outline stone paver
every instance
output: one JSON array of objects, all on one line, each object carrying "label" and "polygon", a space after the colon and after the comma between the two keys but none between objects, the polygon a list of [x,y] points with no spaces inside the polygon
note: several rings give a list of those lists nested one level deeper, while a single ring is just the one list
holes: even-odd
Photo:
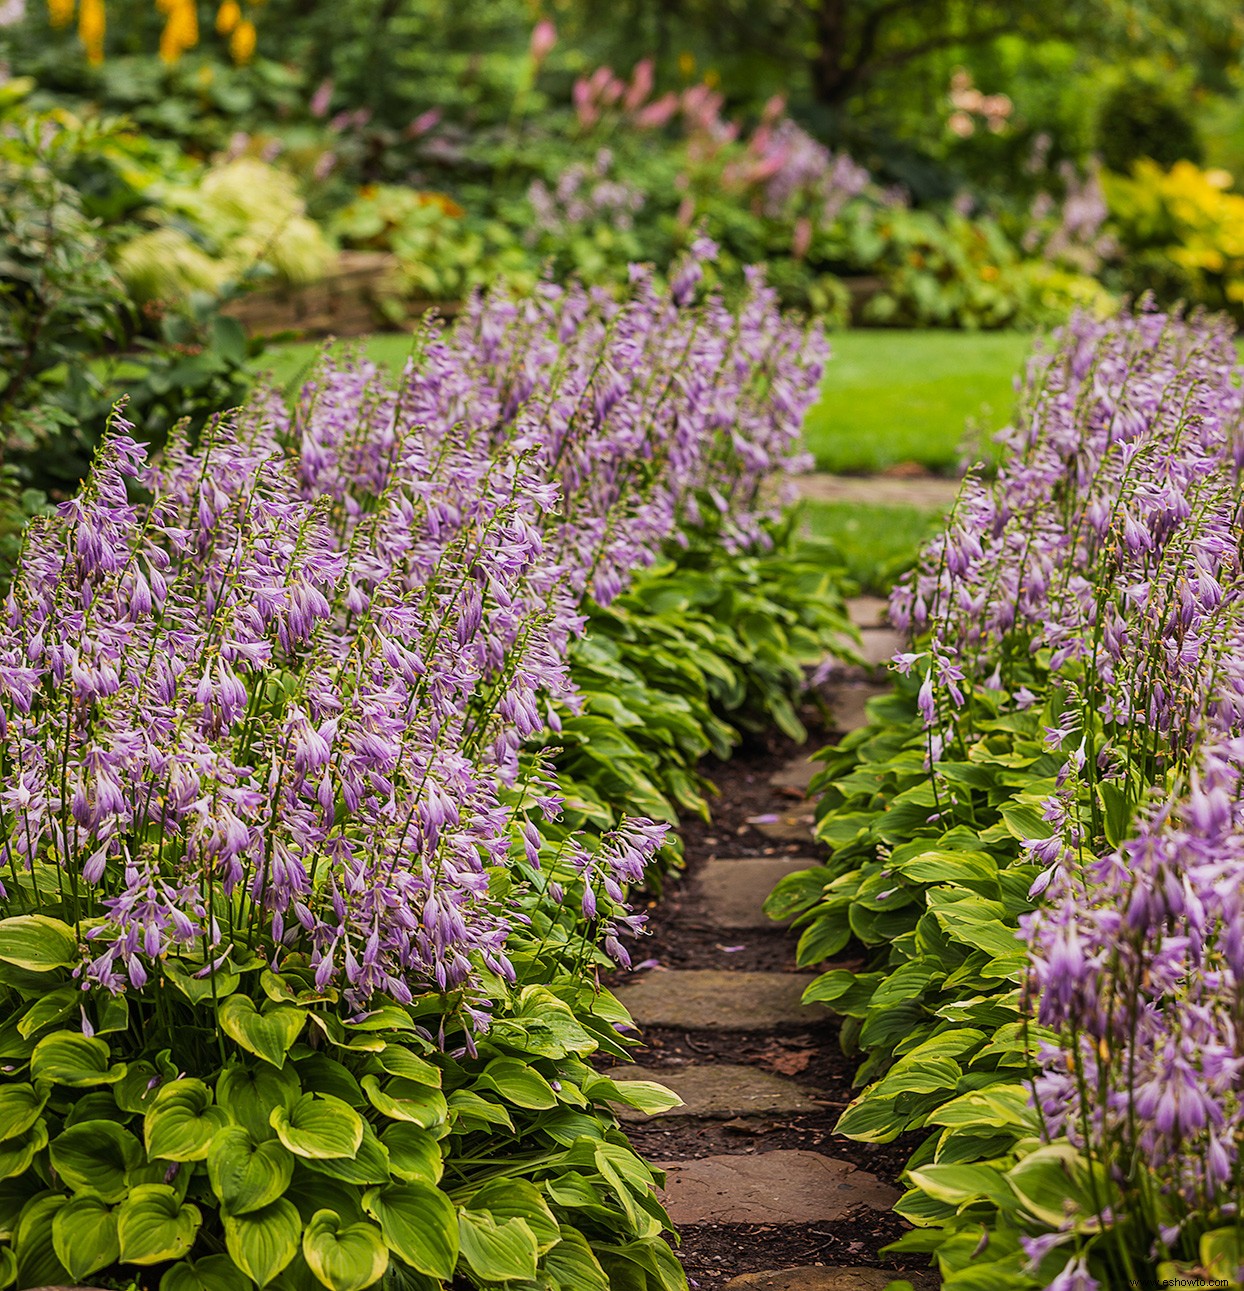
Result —
[{"label": "stone paver", "polygon": [[903,634],[891,628],[885,627],[874,627],[861,631],[861,648],[860,653],[866,664],[875,668],[881,668],[887,666],[894,655],[907,648],[907,641]]},{"label": "stone paver", "polygon": [[792,760],[783,766],[769,778],[768,785],[780,791],[797,791],[803,797],[812,779],[823,767],[823,763],[803,756]]},{"label": "stone paver", "polygon": [[709,969],[649,971],[632,985],[618,986],[616,994],[641,1027],[670,1027],[694,1031],[759,1030],[805,1027],[825,1017],[820,1006],[803,1007],[800,996],[816,975],[810,974]]},{"label": "stone paver", "polygon": [[849,1163],[808,1151],[784,1149],[750,1155],[713,1156],[682,1162],[656,1164],[668,1173],[661,1199],[676,1226],[713,1223],[800,1224],[841,1221],[860,1207],[887,1210],[899,1199],[900,1192]]},{"label": "stone paver", "polygon": [[796,486],[801,497],[824,502],[853,502],[879,505],[908,506],[935,511],[947,511],[959,492],[960,481],[932,476],[911,477],[875,476],[838,476],[821,473],[813,473],[797,477]]},{"label": "stone paver", "polygon": [[756,817],[749,817],[748,822],[753,828],[772,841],[786,843],[806,843],[813,839],[815,818],[814,813],[810,810],[798,810],[784,813],[775,812]]},{"label": "stone paver", "polygon": [[726,1284],[725,1291],[883,1291],[893,1280],[904,1280],[911,1282],[916,1291],[931,1291],[938,1284],[931,1275],[921,1272],[896,1272],[864,1267],[803,1266],[786,1270],[748,1273],[734,1278]]},{"label": "stone paver", "polygon": [[817,863],[814,859],[795,857],[763,858],[720,859],[709,861],[699,872],[698,879],[705,915],[713,926],[733,930],[771,928],[776,926],[764,912],[763,903],[780,879],[793,872],[814,867]]},{"label": "stone paver", "polygon": [[869,700],[886,693],[891,689],[889,685],[869,682],[847,683],[843,682],[830,687],[827,696],[832,716],[832,724],[835,731],[845,734],[867,725],[866,705]]},{"label": "stone paver", "polygon": [[[746,1116],[809,1113],[824,1109],[824,1103],[817,1101],[816,1092],[793,1081],[750,1066],[714,1063],[673,1068],[648,1069],[628,1067],[618,1079],[654,1081],[676,1092],[683,1100],[684,1105],[655,1115],[663,1117],[691,1117],[699,1119],[730,1119]],[[645,1121],[653,1118],[633,1109],[620,1108],[619,1115],[623,1121]]]},{"label": "stone paver", "polygon": [[888,600],[873,596],[860,596],[846,599],[845,605],[852,623],[858,628],[863,629],[885,626],[887,622]]}]

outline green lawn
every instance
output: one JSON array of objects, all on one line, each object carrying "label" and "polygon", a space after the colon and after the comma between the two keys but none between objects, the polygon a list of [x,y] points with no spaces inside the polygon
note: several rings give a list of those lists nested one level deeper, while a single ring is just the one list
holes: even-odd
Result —
[{"label": "green lawn", "polygon": [[886,596],[896,579],[912,565],[919,550],[937,529],[942,518],[939,513],[906,506],[873,505],[850,502],[821,502],[805,501],[802,508],[803,530],[809,537],[830,543],[834,562],[842,567],[861,592]]},{"label": "green lawn", "polygon": [[953,473],[969,421],[988,434],[1006,425],[1014,404],[1014,376],[1020,372],[1032,342],[1031,335],[1006,332],[905,331],[876,329],[839,333],[831,337],[832,356],[826,371],[823,399],[809,412],[804,433],[820,470],[848,474],[874,473],[901,462],[915,462],[935,472]]},{"label": "green lawn", "polygon": [[[969,420],[988,433],[1004,425],[1012,409],[1014,375],[1020,371],[1032,338],[1024,334],[935,331],[860,330],[834,334],[822,401],[807,416],[806,437],[819,469],[839,473],[873,473],[902,462],[914,462],[936,472],[953,472]],[[275,346],[258,361],[258,366],[270,368],[283,386],[291,382],[312,362],[320,347],[316,342]],[[362,341],[372,359],[399,368],[409,352],[411,339],[402,334],[376,334]]]}]

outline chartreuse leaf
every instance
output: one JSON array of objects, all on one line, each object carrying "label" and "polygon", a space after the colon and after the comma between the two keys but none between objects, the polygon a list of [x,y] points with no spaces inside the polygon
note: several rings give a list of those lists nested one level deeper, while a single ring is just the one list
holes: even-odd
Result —
[{"label": "chartreuse leaf", "polygon": [[620,1104],[650,1115],[670,1110],[683,1104],[683,1100],[671,1090],[654,1081],[616,1080],[606,1077],[599,1077],[585,1082],[584,1091],[593,1100]]},{"label": "chartreuse leaf", "polygon": [[7,1246],[0,1246],[0,1287],[7,1287],[16,1281],[18,1269],[17,1260],[15,1255],[11,1248]]},{"label": "chartreuse leaf", "polygon": [[0,1142],[0,1179],[8,1179],[24,1174],[29,1168],[34,1158],[48,1144],[48,1133],[45,1121],[39,1120],[24,1133]]},{"label": "chartreuse leaf", "polygon": [[91,1119],[72,1124],[52,1141],[49,1148],[51,1164],[63,1182],[75,1191],[89,1190],[108,1203],[119,1202],[127,1193],[127,1174],[144,1160],[142,1146],[135,1136],[114,1121]]},{"label": "chartreuse leaf", "polygon": [[542,1257],[561,1240],[557,1222],[545,1199],[534,1185],[523,1179],[499,1178],[486,1183],[471,1196],[468,1209],[473,1212],[487,1212],[499,1223],[512,1218],[523,1219],[537,1242],[537,1254]]},{"label": "chartreuse leaf", "polygon": [[259,1209],[283,1196],[293,1176],[295,1158],[276,1138],[256,1144],[247,1130],[240,1126],[228,1126],[216,1132],[211,1142],[206,1160],[210,1186],[226,1212],[237,1216]]},{"label": "chartreuse leaf", "polygon": [[204,1257],[196,1261],[184,1260],[169,1268],[162,1276],[159,1291],[251,1291],[252,1283],[248,1276],[242,1273],[231,1258],[223,1253]]},{"label": "chartreuse leaf", "polygon": [[536,1278],[539,1251],[535,1235],[524,1220],[517,1218],[498,1220],[489,1212],[464,1210],[459,1213],[459,1235],[461,1256],[473,1274],[483,1282],[530,1281]]},{"label": "chartreuse leaf", "polygon": [[30,1083],[19,1083],[0,1087],[0,1140],[23,1134],[36,1122],[46,1104],[48,1095],[37,1093]]},{"label": "chartreuse leaf", "polygon": [[121,1262],[141,1265],[161,1263],[180,1258],[190,1250],[201,1224],[201,1213],[195,1205],[183,1202],[173,1187],[162,1184],[141,1184],[132,1188],[116,1214]]},{"label": "chartreuse leaf", "polygon": [[313,1216],[302,1236],[302,1252],[308,1266],[319,1282],[332,1291],[359,1291],[377,1281],[388,1268],[390,1256],[378,1228],[367,1222],[344,1225],[334,1211],[322,1209]]},{"label": "chartreuse leaf", "polygon": [[443,1175],[443,1157],[439,1142],[433,1133],[407,1122],[394,1122],[386,1127],[379,1140],[388,1153],[391,1173],[399,1179],[436,1185]]},{"label": "chartreuse leaf", "polygon": [[568,1226],[560,1226],[561,1239],[545,1258],[543,1270],[553,1281],[558,1291],[610,1291],[609,1281],[585,1237],[577,1230]]},{"label": "chartreuse leaf", "polygon": [[498,1058],[490,1061],[475,1082],[477,1087],[493,1090],[509,1103],[531,1110],[549,1110],[558,1105],[558,1099],[548,1082],[540,1073],[526,1063],[513,1058]]},{"label": "chartreuse leaf", "polygon": [[213,1136],[229,1122],[226,1110],[211,1104],[212,1094],[202,1081],[192,1078],[183,1078],[162,1086],[144,1116],[144,1137],[149,1157],[182,1162],[206,1159]]},{"label": "chartreuse leaf", "polygon": [[237,1267],[261,1287],[266,1286],[290,1264],[298,1250],[302,1231],[302,1222],[297,1209],[289,1200],[282,1198],[261,1209],[242,1215],[222,1215],[227,1251]]},{"label": "chartreuse leaf", "polygon": [[274,1109],[268,1119],[279,1140],[295,1155],[306,1158],[325,1159],[351,1157],[358,1151],[363,1137],[363,1122],[357,1112],[340,1099],[325,1094],[305,1094],[288,1110],[282,1105]]},{"label": "chartreuse leaf", "polygon": [[234,994],[224,1001],[218,1009],[219,1024],[226,1034],[244,1049],[276,1067],[282,1067],[286,1056],[301,1032],[306,1020],[306,1014],[302,1009],[285,1005],[270,1005],[260,1012],[248,995]]},{"label": "chartreuse leaf", "polygon": [[448,1105],[444,1095],[437,1089],[400,1078],[392,1078],[382,1089],[375,1075],[364,1076],[360,1083],[371,1105],[388,1119],[406,1121],[429,1130],[444,1122],[448,1115]]},{"label": "chartreuse leaf", "polygon": [[13,1245],[17,1254],[18,1284],[23,1287],[39,1287],[54,1286],[72,1280],[56,1254],[54,1243],[53,1228],[55,1216],[68,1200],[63,1195],[45,1193],[30,1200],[22,1210]]},{"label": "chartreuse leaf", "polygon": [[447,1281],[452,1278],[459,1254],[459,1230],[456,1210],[448,1197],[436,1188],[416,1181],[368,1190],[363,1199],[365,1212],[379,1223],[386,1246],[403,1261],[421,1273]]},{"label": "chartreuse leaf", "polygon": [[929,1164],[917,1169],[908,1169],[908,1176],[914,1184],[934,1199],[957,1207],[984,1198],[1004,1208],[1014,1208],[1015,1199],[1001,1171],[983,1164]]},{"label": "chartreuse leaf", "polygon": [[39,1041],[31,1055],[30,1068],[32,1080],[76,1088],[116,1083],[124,1076],[125,1066],[109,1067],[109,1048],[103,1040],[73,1032],[56,1032]]},{"label": "chartreuse leaf", "polygon": [[80,1006],[82,992],[73,986],[50,991],[35,1001],[17,1021],[17,1031],[22,1036],[28,1038],[49,1026],[62,1021],[76,1012]]},{"label": "chartreuse leaf", "polygon": [[289,1109],[297,1102],[300,1092],[297,1076],[288,1068],[277,1070],[266,1063],[253,1069],[237,1062],[226,1067],[217,1082],[216,1091],[217,1102],[226,1109],[231,1119],[246,1129],[256,1143],[276,1137],[269,1121],[273,1110],[279,1106]]},{"label": "chartreuse leaf", "polygon": [[70,1200],[54,1215],[52,1225],[53,1245],[57,1255],[72,1279],[79,1280],[116,1262],[120,1255],[117,1213],[102,1197],[83,1193]]},{"label": "chartreuse leaf", "polygon": [[72,928],[62,921],[38,914],[27,914],[0,920],[0,960],[31,972],[46,972],[73,965],[78,959],[77,941]]},{"label": "chartreuse leaf", "polygon": [[388,1074],[405,1078],[419,1084],[440,1087],[442,1082],[441,1070],[403,1046],[390,1043],[374,1060]]},{"label": "chartreuse leaf", "polygon": [[387,1184],[391,1179],[389,1155],[370,1125],[364,1120],[362,1140],[356,1152],[351,1156],[331,1158],[305,1158],[305,1165],[313,1171],[359,1186]]}]

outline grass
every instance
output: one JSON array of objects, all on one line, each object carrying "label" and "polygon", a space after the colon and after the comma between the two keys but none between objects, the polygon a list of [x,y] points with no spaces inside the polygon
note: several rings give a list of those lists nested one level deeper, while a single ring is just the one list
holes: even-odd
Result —
[{"label": "grass", "polygon": [[941,520],[941,514],[907,506],[874,505],[848,502],[804,502],[801,516],[804,532],[811,538],[830,543],[834,563],[841,566],[863,594],[887,595],[895,580],[912,565],[921,546],[935,532]]},{"label": "grass", "polygon": [[953,473],[969,421],[987,435],[1005,426],[1013,408],[1015,375],[1020,372],[1033,340],[1028,334],[1005,332],[898,331],[876,329],[845,332],[831,336],[833,358],[827,366],[823,398],[807,417],[804,436],[820,470],[844,474],[868,474],[911,461],[937,473]]},{"label": "grass", "polygon": [[[953,473],[968,422],[975,422],[986,434],[1000,428],[1010,415],[1013,401],[1013,378],[1021,369],[1032,338],[1025,334],[932,331],[858,330],[834,334],[822,401],[809,413],[804,433],[820,470],[846,474],[870,474],[911,461],[937,473]],[[283,387],[294,381],[312,363],[321,346],[315,342],[275,345],[256,364],[271,370]],[[410,351],[411,339],[404,334],[375,334],[361,341],[371,359],[399,369]]]}]

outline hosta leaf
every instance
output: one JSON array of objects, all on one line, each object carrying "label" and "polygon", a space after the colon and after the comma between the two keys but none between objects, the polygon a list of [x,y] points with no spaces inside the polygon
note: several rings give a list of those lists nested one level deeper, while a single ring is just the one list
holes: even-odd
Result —
[{"label": "hosta leaf", "polygon": [[260,1012],[249,997],[241,994],[233,994],[221,1004],[218,1011],[219,1024],[226,1034],[244,1049],[278,1068],[283,1066],[286,1056],[301,1032],[306,1020],[306,1014],[302,1009],[286,1005],[271,1005]]},{"label": "hosta leaf", "polygon": [[17,1031],[24,1037],[34,1036],[41,1030],[64,1020],[78,1011],[81,1001],[81,991],[73,987],[66,987],[59,990],[51,991],[35,1001],[17,1022]]},{"label": "hosta leaf", "polygon": [[101,1198],[83,1194],[72,1199],[55,1214],[52,1224],[53,1244],[57,1255],[72,1279],[79,1280],[116,1262],[120,1255],[117,1212]]},{"label": "hosta leaf", "polygon": [[276,1107],[292,1108],[300,1096],[297,1076],[288,1068],[277,1070],[266,1064],[253,1069],[237,1062],[226,1067],[216,1085],[217,1102],[226,1109],[231,1119],[248,1130],[253,1140],[258,1143],[276,1136],[269,1120]]},{"label": "hosta leaf", "polygon": [[202,1160],[206,1158],[214,1135],[228,1123],[226,1110],[211,1104],[211,1093],[203,1082],[192,1078],[183,1078],[162,1086],[144,1116],[144,1138],[149,1156],[163,1160],[182,1161]]},{"label": "hosta leaf", "polygon": [[391,1179],[390,1161],[387,1150],[381,1143],[370,1125],[364,1120],[362,1139],[356,1153],[351,1156],[325,1159],[305,1158],[305,1164],[309,1169],[355,1185],[363,1186],[387,1184]]},{"label": "hosta leaf", "polygon": [[393,1175],[400,1179],[434,1185],[440,1181],[443,1173],[443,1158],[440,1145],[434,1134],[411,1123],[395,1122],[386,1127],[379,1138],[388,1153],[390,1169]]},{"label": "hosta leaf", "polygon": [[421,1273],[448,1281],[453,1277],[459,1251],[459,1237],[457,1213],[451,1200],[436,1188],[415,1181],[369,1190],[364,1196],[364,1207],[367,1213],[379,1223],[385,1243],[394,1254]]},{"label": "hosta leaf", "polygon": [[162,1276],[159,1291],[252,1291],[251,1279],[241,1272],[230,1257],[224,1254],[208,1255],[198,1260],[183,1260],[169,1268]]},{"label": "hosta leaf", "polygon": [[412,1052],[407,1048],[397,1044],[389,1044],[374,1060],[388,1074],[405,1078],[419,1084],[423,1084],[440,1088],[442,1081],[442,1077],[440,1069]]},{"label": "hosta leaf", "polygon": [[560,1230],[561,1240],[545,1257],[543,1268],[559,1291],[610,1291],[609,1281],[586,1239],[574,1228],[562,1226]]},{"label": "hosta leaf", "polygon": [[46,1124],[40,1119],[24,1133],[0,1142],[0,1179],[14,1178],[25,1173],[29,1168],[35,1156],[47,1146],[48,1134]]},{"label": "hosta leaf", "polygon": [[0,960],[31,972],[41,973],[72,966],[79,958],[77,940],[71,927],[59,920],[36,914],[27,914],[0,920]]},{"label": "hosta leaf", "polygon": [[360,1083],[371,1105],[388,1119],[405,1121],[427,1129],[442,1124],[448,1117],[448,1106],[445,1096],[438,1089],[397,1078],[391,1079],[382,1089],[376,1077],[369,1074]]},{"label": "hosta leaf", "polygon": [[618,1080],[603,1077],[589,1081],[585,1086],[585,1093],[594,1100],[620,1104],[650,1115],[668,1111],[683,1105],[683,1101],[675,1092],[656,1082],[624,1079]]},{"label": "hosta leaf", "polygon": [[302,1231],[302,1222],[297,1209],[289,1200],[282,1198],[261,1209],[241,1216],[222,1215],[227,1249],[235,1264],[261,1287],[266,1286],[290,1264],[298,1250]]},{"label": "hosta leaf", "polygon": [[142,1184],[133,1188],[118,1210],[117,1220],[121,1262],[141,1265],[161,1263],[179,1258],[188,1253],[201,1224],[201,1213],[195,1205],[183,1202],[172,1187],[162,1184]]},{"label": "hosta leaf", "polygon": [[19,1083],[0,1087],[0,1141],[25,1133],[39,1117],[47,1101],[47,1093],[38,1094],[30,1083]]},{"label": "hosta leaf", "polygon": [[526,1179],[500,1178],[486,1183],[472,1195],[468,1206],[471,1212],[486,1212],[499,1222],[514,1218],[522,1219],[536,1239],[538,1256],[543,1256],[561,1240],[557,1222],[545,1199],[538,1189]]},{"label": "hosta leaf", "polygon": [[116,1083],[125,1075],[125,1067],[109,1067],[110,1058],[108,1046],[103,1040],[73,1032],[58,1032],[40,1039],[31,1056],[31,1076],[33,1080],[77,1088]]},{"label": "hosta leaf", "polygon": [[532,1110],[548,1110],[558,1105],[557,1096],[545,1078],[531,1066],[517,1059],[499,1058],[489,1062],[475,1083],[477,1087],[493,1090],[507,1101],[517,1106]]},{"label": "hosta leaf", "polygon": [[282,1143],[295,1155],[306,1158],[328,1159],[353,1156],[358,1150],[363,1138],[363,1123],[359,1114],[341,1100],[330,1095],[305,1094],[289,1110],[280,1105],[271,1112],[270,1123]]},{"label": "hosta leaf", "polygon": [[45,1194],[34,1196],[23,1209],[13,1244],[17,1254],[18,1284],[22,1287],[46,1287],[66,1284],[72,1280],[56,1254],[54,1243],[53,1227],[55,1216],[68,1200],[62,1194]]},{"label": "hosta leaf", "polygon": [[302,1247],[303,1256],[315,1277],[330,1291],[359,1291],[377,1281],[388,1268],[390,1258],[379,1229],[367,1222],[343,1225],[336,1213],[330,1210],[320,1210],[313,1217],[303,1234]]},{"label": "hosta leaf", "polygon": [[229,1126],[217,1131],[211,1142],[207,1157],[207,1171],[211,1187],[227,1214],[242,1214],[262,1208],[283,1195],[293,1177],[294,1157],[276,1138],[256,1144],[247,1130],[240,1126]]},{"label": "hosta leaf", "polygon": [[51,1164],[64,1183],[74,1190],[90,1189],[108,1203],[120,1201],[127,1192],[127,1174],[144,1160],[142,1146],[135,1136],[116,1122],[93,1119],[77,1122],[63,1131],[49,1145]]},{"label": "hosta leaf", "polygon": [[523,1219],[513,1218],[499,1221],[489,1213],[464,1210],[459,1213],[459,1235],[461,1256],[472,1272],[483,1282],[535,1280],[539,1254],[536,1238],[528,1224]]}]

